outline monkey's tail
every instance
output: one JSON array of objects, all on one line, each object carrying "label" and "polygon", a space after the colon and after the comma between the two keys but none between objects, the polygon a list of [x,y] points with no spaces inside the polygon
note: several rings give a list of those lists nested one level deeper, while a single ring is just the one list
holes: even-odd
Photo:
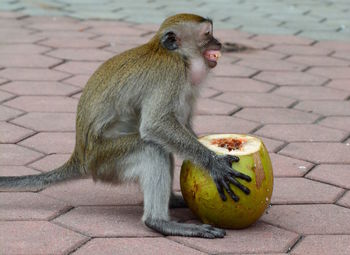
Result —
[{"label": "monkey's tail", "polygon": [[51,171],[35,175],[17,176],[6,176],[0,177],[0,191],[36,191],[44,188],[52,184],[59,183],[68,180],[76,179],[82,177],[82,173],[80,172],[79,165],[71,160],[68,160],[65,164],[58,168]]}]

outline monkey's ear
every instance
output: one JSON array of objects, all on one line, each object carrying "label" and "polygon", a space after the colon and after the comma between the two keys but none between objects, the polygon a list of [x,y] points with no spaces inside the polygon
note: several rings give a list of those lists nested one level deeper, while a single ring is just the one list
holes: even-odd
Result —
[{"label": "monkey's ear", "polygon": [[171,31],[164,34],[161,39],[161,43],[163,46],[164,47],[169,50],[175,50],[179,47],[176,34],[173,32]]}]

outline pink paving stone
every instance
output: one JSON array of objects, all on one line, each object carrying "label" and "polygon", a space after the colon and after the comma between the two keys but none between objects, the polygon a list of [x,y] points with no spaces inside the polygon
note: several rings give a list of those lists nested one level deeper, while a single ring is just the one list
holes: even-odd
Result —
[{"label": "pink paving stone", "polygon": [[69,84],[83,88],[84,88],[86,84],[90,77],[90,75],[86,75],[78,74],[79,75],[74,75],[74,76],[63,81],[65,83]]},{"label": "pink paving stone", "polygon": [[317,182],[313,181],[303,178],[274,178],[274,187],[272,199],[272,204],[304,204],[308,203],[312,204],[321,203],[334,203],[344,190],[330,185]]},{"label": "pink paving stone", "polygon": [[271,94],[262,93],[244,92],[246,93],[238,92],[224,92],[224,93],[214,98],[215,100],[224,102],[238,105],[244,107],[287,107],[293,104],[296,100],[289,98],[275,95]]},{"label": "pink paving stone", "polygon": [[209,98],[217,95],[220,94],[220,91],[209,88],[202,88],[200,91],[200,97],[205,98]]},{"label": "pink paving stone", "polygon": [[30,80],[35,81],[55,81],[60,80],[69,76],[69,74],[53,70],[46,69],[40,68],[8,68],[0,71],[0,77],[6,78],[10,80],[22,80],[26,81]]},{"label": "pink paving stone", "polygon": [[114,35],[104,35],[94,38],[94,40],[99,41],[105,42],[112,45],[125,44],[127,44],[129,48],[132,48],[138,45],[140,45],[145,43],[149,40],[148,39],[143,37],[137,36],[127,36],[117,37]]},{"label": "pink paving stone", "polygon": [[[333,79],[349,79],[350,77],[350,67],[331,67],[333,68],[325,67],[312,67],[311,69],[307,70],[307,74],[308,73],[325,77]],[[1,76],[1,72],[0,74]]]},{"label": "pink paving stone", "polygon": [[298,124],[311,123],[318,119],[318,115],[313,114],[294,110],[293,109],[277,108],[244,108],[233,116],[249,120],[256,121],[267,124],[269,123],[274,124]]},{"label": "pink paving stone", "polygon": [[337,203],[340,205],[350,208],[350,193],[349,191],[340,199],[339,199]]},{"label": "pink paving stone", "polygon": [[61,201],[44,196],[37,193],[29,192],[0,192],[0,207],[3,209],[0,209],[0,220],[49,220],[59,215],[70,208],[67,204]]},{"label": "pink paving stone", "polygon": [[2,54],[0,60],[0,65],[8,67],[18,67],[39,68],[48,68],[55,65],[56,65],[63,61],[58,59],[36,54],[25,54],[27,55],[19,54]]},{"label": "pink paving stone", "polygon": [[[236,39],[234,42],[238,44],[240,44],[253,49],[264,49],[272,45],[271,43],[267,42],[260,41],[248,39],[241,38],[243,39]],[[225,41],[222,42],[225,43]]]},{"label": "pink paving stone", "polygon": [[94,183],[90,178],[85,180],[78,180],[54,186],[47,188],[43,191],[41,193],[53,198],[66,202],[71,205],[75,206],[80,205],[134,205],[142,203],[143,199],[142,193],[137,185],[132,183],[123,185],[114,185],[107,183],[106,184],[98,182],[99,183]]},{"label": "pink paving stone", "polygon": [[0,102],[10,99],[14,97],[16,96],[13,94],[11,94],[6,92],[0,91]]},{"label": "pink paving stone", "polygon": [[32,34],[30,35],[26,33],[15,33],[17,34],[12,34],[5,36],[0,37],[0,42],[2,45],[5,44],[24,43],[34,43],[44,39],[46,38],[43,35],[39,34]]},{"label": "pink paving stone", "polygon": [[350,146],[340,143],[327,143],[321,142],[323,143],[317,142],[319,143],[290,143],[284,148],[279,152],[284,155],[285,155],[304,160],[310,161],[316,163],[332,163],[336,164],[343,163],[350,163]]},{"label": "pink paving stone", "polygon": [[263,60],[267,59],[274,60],[278,60],[286,57],[287,55],[275,52],[268,51],[264,50],[249,50],[251,51],[246,51],[234,53],[234,56],[239,58],[241,59],[245,59],[253,61],[256,59],[259,60]]},{"label": "pink paving stone", "polygon": [[292,63],[303,64],[309,66],[327,66],[331,67],[340,66],[349,66],[350,63],[346,61],[338,59],[325,56],[292,56],[285,60]]},{"label": "pink paving stone", "polygon": [[3,11],[0,12],[0,17],[2,18],[11,19],[15,19],[25,16],[25,14],[17,12]]},{"label": "pink paving stone", "polygon": [[328,254],[341,255],[346,255],[350,254],[350,235],[309,235],[302,239],[292,251],[291,254],[296,255],[305,255],[303,254],[312,255]]},{"label": "pink paving stone", "polygon": [[0,89],[10,92],[17,95],[69,95],[78,92],[79,88],[57,82],[52,81],[14,81],[3,85]]},{"label": "pink paving stone", "polygon": [[219,115],[227,115],[231,114],[239,108],[235,105],[217,101],[212,99],[205,98],[201,98],[199,99],[198,99],[195,106],[195,111],[194,109],[195,114],[204,115],[218,114]]},{"label": "pink paving stone", "polygon": [[346,51],[338,51],[332,54],[332,58],[333,57],[341,59],[347,60],[348,65],[349,64],[350,56],[350,50]]},{"label": "pink paving stone", "polygon": [[220,77],[216,77],[208,81],[208,85],[214,89],[223,91],[232,92],[266,92],[274,88],[274,86],[266,83],[247,78],[240,78]]},{"label": "pink paving stone", "polygon": [[7,107],[0,105],[0,121],[5,121],[13,118],[23,113],[23,112],[18,110]]},{"label": "pink paving stone", "polygon": [[72,38],[68,40],[63,38],[50,38],[48,39],[39,43],[41,45],[57,48],[99,48],[107,45],[106,43],[102,42],[95,41],[91,39],[83,38]]},{"label": "pink paving stone", "polygon": [[24,59],[28,53],[28,55],[43,53],[48,51],[51,49],[48,47],[42,46],[34,44],[3,44],[0,49],[0,54],[21,54]]},{"label": "pink paving stone", "polygon": [[29,136],[34,133],[34,131],[23,128],[9,123],[4,122],[0,122],[0,143],[15,143]]},{"label": "pink paving stone", "polygon": [[81,61],[103,61],[108,59],[113,56],[113,54],[109,52],[103,50],[97,49],[71,49],[65,48],[67,49],[57,49],[47,53],[47,55],[62,59]]},{"label": "pink paving stone", "polygon": [[[257,71],[248,67],[246,67],[235,65],[221,65],[217,67],[216,67],[213,72],[216,76],[224,76],[243,77],[249,77],[257,73]],[[0,75],[1,77],[1,72]]]},{"label": "pink paving stone", "polygon": [[103,50],[114,53],[115,55],[118,54],[119,54],[136,46],[136,45],[121,44],[117,44],[113,42],[109,43],[108,42],[109,46],[104,48],[103,49]]},{"label": "pink paving stone", "polygon": [[276,85],[285,86],[291,85],[296,86],[316,86],[324,84],[327,80],[327,78],[321,77],[300,72],[278,72],[268,71],[264,71],[253,77],[256,80],[263,81],[271,83]]},{"label": "pink paving stone", "polygon": [[43,254],[67,254],[75,249],[85,242],[86,242],[88,238],[84,236],[46,221],[0,221],[0,243],[1,251],[5,254],[34,254],[38,255]]},{"label": "pink paving stone", "polygon": [[298,234],[275,227],[261,222],[258,223],[246,229],[238,230],[228,230],[224,239],[206,239],[198,238],[176,237],[169,237],[169,239],[210,254],[223,254],[262,253],[286,252],[298,239]]},{"label": "pink paving stone", "polygon": [[31,112],[27,114],[13,120],[10,122],[17,124],[21,126],[30,128],[37,131],[75,131],[75,123],[76,113],[47,113]]},{"label": "pink paving stone", "polygon": [[90,76],[91,76],[96,69],[103,63],[94,61],[93,62],[89,61],[90,62],[80,61],[69,61],[53,68],[56,70],[62,71],[68,73],[77,75],[78,74],[84,74]]},{"label": "pink paving stone", "polygon": [[349,91],[350,93],[350,79],[341,79],[339,80],[333,80],[329,82],[326,86],[327,87],[343,90]]},{"label": "pink paving stone", "polygon": [[323,126],[340,129],[348,131],[350,131],[350,117],[327,117],[319,122],[318,124]]},{"label": "pink paving stone", "polygon": [[300,124],[296,125],[292,124],[286,125],[274,125],[266,125],[257,131],[256,134],[268,137],[286,141],[290,142],[305,141],[341,141],[348,136],[348,132],[333,129],[311,124],[306,124],[302,125]]},{"label": "pink paving stone", "polygon": [[15,108],[20,109],[31,112],[76,112],[78,100],[66,97],[50,96],[21,96],[5,103],[5,105]]},{"label": "pink paving stone", "polygon": [[46,172],[46,171],[50,171],[56,168],[61,166],[70,158],[71,154],[51,154],[53,155],[49,155],[37,161],[33,162],[30,166],[31,167],[38,170]]},{"label": "pink paving stone", "polygon": [[319,165],[315,167],[312,171],[307,174],[306,177],[311,179],[339,186],[348,189],[350,189],[350,165],[334,165],[322,164],[324,165]]},{"label": "pink paving stone", "polygon": [[229,41],[234,42],[238,40],[248,38],[252,36],[250,33],[238,30],[232,29],[215,29],[214,34],[214,36],[222,40],[223,41]]},{"label": "pink paving stone", "polygon": [[309,100],[311,101],[303,101],[297,104],[294,108],[299,109],[305,111],[321,114],[326,116],[335,115],[350,115],[350,101],[332,101],[328,100],[318,101],[313,101]]},{"label": "pink paving stone", "polygon": [[122,206],[118,207],[114,206],[86,206],[75,208],[67,213],[55,219],[54,221],[91,237],[136,237],[159,236],[161,235],[143,225],[141,219],[143,212],[143,208],[140,206]]},{"label": "pink paving stone", "polygon": [[318,42],[313,46],[321,48],[329,49],[333,51],[350,50],[350,46],[348,42],[332,41],[322,41]]},{"label": "pink paving stone", "polygon": [[349,92],[345,92],[341,90],[334,89],[321,86],[317,87],[305,86],[300,86],[296,87],[292,86],[285,86],[279,88],[275,90],[272,94],[286,96],[294,98],[301,100],[345,100],[350,94],[350,90]]},{"label": "pink paving stone", "polygon": [[1,78],[0,79],[0,84],[2,84],[8,82],[8,80]]},{"label": "pink paving stone", "polygon": [[27,167],[21,166],[10,166],[2,165],[0,169],[0,176],[15,176],[26,175],[39,174],[39,172]]},{"label": "pink paving stone", "polygon": [[285,61],[280,60],[262,59],[245,59],[239,62],[238,61],[238,65],[253,68],[258,70],[277,71],[299,71],[305,69],[306,67],[305,65],[289,63]]},{"label": "pink paving stone", "polygon": [[34,35],[41,36],[42,39],[53,38],[64,38],[69,40],[73,38],[73,39],[84,38],[89,38],[96,37],[96,35],[85,31],[70,31],[64,30],[66,31],[60,30],[55,30],[57,31],[50,30],[52,31],[47,30],[45,31],[39,31]]},{"label": "pink paving stone", "polygon": [[273,172],[275,177],[299,177],[304,175],[304,174],[314,165],[308,162],[296,159],[273,153],[270,153],[269,157],[270,156],[273,168]]},{"label": "pink paving stone", "polygon": [[299,36],[289,35],[258,35],[251,39],[255,40],[272,43],[275,44],[284,44],[303,45],[310,45],[313,41],[312,39],[304,38]]},{"label": "pink paving stone", "polygon": [[77,255],[94,255],[98,254],[111,255],[116,255],[114,254],[123,255],[135,254],[152,255],[156,254],[159,255],[168,255],[170,251],[170,253],[176,255],[191,254],[197,255],[206,254],[182,245],[172,241],[165,238],[97,238],[99,239],[94,239],[89,242],[72,254]]},{"label": "pink paving stone", "polygon": [[43,156],[44,155],[40,153],[17,145],[11,144],[0,144],[0,165],[24,165],[37,159]]},{"label": "pink paving stone", "polygon": [[259,136],[260,140],[261,138],[266,147],[269,152],[275,152],[279,150],[284,144],[284,142],[264,137],[260,137]]},{"label": "pink paving stone", "polygon": [[61,30],[66,31],[68,30],[81,31],[89,27],[87,25],[80,22],[69,21],[63,20],[53,20],[51,21],[48,19],[47,18],[45,22],[37,22],[33,24],[26,25],[26,27],[33,28],[37,30]]},{"label": "pink paving stone", "polygon": [[277,226],[302,234],[350,234],[350,226],[349,222],[350,218],[350,209],[331,204],[319,204],[309,205],[305,204],[303,205],[274,205],[269,209],[269,213],[263,215],[262,220],[275,226]]},{"label": "pink paving stone", "polygon": [[289,55],[318,55],[325,56],[331,53],[333,51],[332,50],[321,48],[309,46],[301,45],[277,45],[270,47],[268,50],[270,51],[288,54]]},{"label": "pink paving stone", "polygon": [[53,133],[39,133],[19,143],[19,144],[42,152],[47,154],[50,153],[70,153],[73,151],[75,143],[75,133],[67,132],[58,133]]},{"label": "pink paving stone", "polygon": [[72,98],[80,99],[80,98],[82,94],[83,93],[79,93],[74,95],[73,94]]},{"label": "pink paving stone", "polygon": [[145,34],[145,31],[140,29],[134,28],[129,26],[124,24],[124,25],[101,26],[92,28],[89,29],[88,32],[100,35],[113,35],[117,37],[128,36],[140,36],[143,34]]},{"label": "pink paving stone", "polygon": [[202,116],[195,116],[193,120],[193,126],[195,133],[203,135],[203,134],[220,133],[248,133],[258,127],[257,123],[228,116],[217,116],[213,115],[213,116],[204,115]]}]

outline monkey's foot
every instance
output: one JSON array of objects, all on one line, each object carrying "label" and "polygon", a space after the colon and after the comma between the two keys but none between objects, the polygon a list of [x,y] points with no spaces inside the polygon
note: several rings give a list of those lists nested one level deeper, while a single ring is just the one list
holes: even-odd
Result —
[{"label": "monkey's foot", "polygon": [[169,204],[169,208],[186,208],[188,207],[182,196],[183,195],[177,194],[172,193],[171,197],[170,198]]},{"label": "monkey's foot", "polygon": [[145,222],[145,225],[154,230],[164,235],[169,236],[178,236],[195,237],[199,237],[212,239],[217,238],[223,238],[226,234],[225,230],[217,228],[211,227],[213,226],[207,224],[197,225],[193,224],[179,223],[174,221],[158,220],[147,219]]}]

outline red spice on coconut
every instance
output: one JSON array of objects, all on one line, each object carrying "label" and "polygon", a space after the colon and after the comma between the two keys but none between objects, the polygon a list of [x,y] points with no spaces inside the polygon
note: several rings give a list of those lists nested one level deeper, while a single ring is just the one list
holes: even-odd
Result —
[{"label": "red spice on coconut", "polygon": [[242,150],[242,147],[243,145],[247,140],[243,138],[238,139],[234,138],[217,138],[219,139],[214,139],[210,142],[214,145],[216,145],[219,147],[225,148],[229,151],[236,150]]}]

